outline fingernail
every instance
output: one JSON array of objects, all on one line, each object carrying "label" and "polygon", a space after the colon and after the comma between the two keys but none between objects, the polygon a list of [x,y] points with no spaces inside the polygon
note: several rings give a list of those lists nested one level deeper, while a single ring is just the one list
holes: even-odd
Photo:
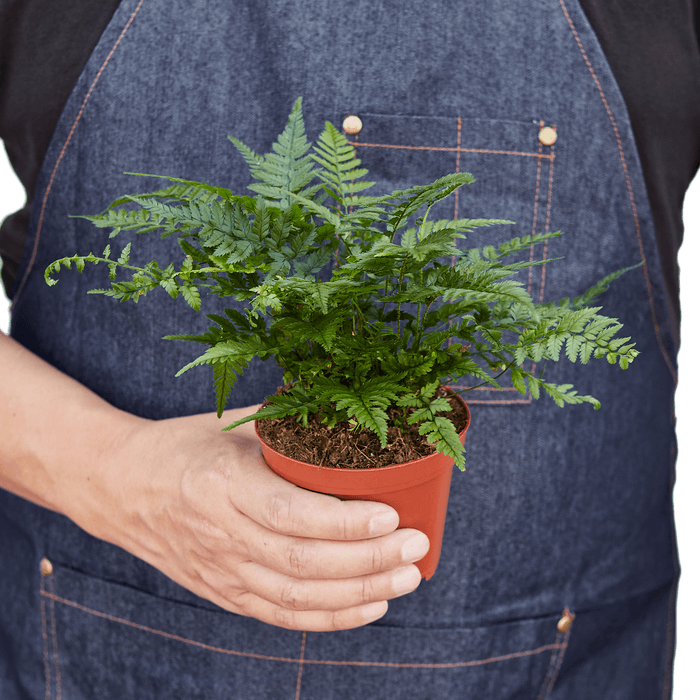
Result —
[{"label": "fingernail", "polygon": [[414,562],[423,558],[429,549],[429,542],[424,534],[416,534],[407,540],[402,547],[401,551],[402,559],[406,562]]},{"label": "fingernail", "polygon": [[414,590],[420,582],[420,574],[415,566],[409,566],[398,570],[392,577],[392,586],[396,595],[404,595]]},{"label": "fingernail", "polygon": [[362,607],[361,612],[364,619],[369,622],[378,619],[384,615],[388,609],[388,603],[384,601],[370,604]]},{"label": "fingernail", "polygon": [[395,530],[398,525],[398,518],[395,511],[383,510],[370,518],[369,525],[369,531],[371,536],[376,536],[382,534],[387,534]]}]

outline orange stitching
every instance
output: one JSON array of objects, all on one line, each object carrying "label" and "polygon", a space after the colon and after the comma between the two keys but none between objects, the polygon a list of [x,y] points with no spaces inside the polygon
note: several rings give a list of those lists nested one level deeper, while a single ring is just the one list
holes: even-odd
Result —
[{"label": "orange stitching", "polygon": [[[545,225],[545,233],[549,232],[552,199],[553,177],[554,158],[554,154],[553,152],[555,147],[554,145],[550,147],[550,151],[553,157],[550,163],[548,190],[548,195],[546,216]],[[547,241],[545,241],[546,246]]]},{"label": "orange stitching", "polygon": [[158,630],[95,610],[48,592],[42,591],[41,595],[47,597],[98,617],[122,624],[147,632],[153,633],[160,636],[193,645],[207,650],[220,652],[231,655],[255,658],[264,660],[279,661],[294,663],[299,663],[299,658],[276,657],[244,652],[229,650],[211,646],[192,640]]},{"label": "orange stitching", "polygon": [[[540,184],[541,168],[542,160],[538,159],[536,182],[536,187],[534,207],[532,229],[532,236],[534,236],[536,232],[536,227],[538,212],[538,205]],[[528,270],[528,283],[527,290],[528,294],[531,294],[531,289],[533,269],[531,266]],[[530,248],[530,263],[532,263],[534,259],[534,251],[535,247],[533,243]],[[542,144],[540,141],[537,153],[542,154]],[[543,128],[544,121],[540,119],[540,129]]]},{"label": "orange stitching", "polygon": [[[554,669],[556,666],[557,657],[560,650],[558,649],[552,652],[549,665],[544,679],[536,700],[544,700],[548,684]],[[563,633],[558,632],[554,643],[559,643]]]},{"label": "orange stitching", "polygon": [[548,696],[552,691],[555,683],[559,673],[562,665],[565,652],[568,645],[568,639],[570,635],[570,631],[564,634],[564,638],[565,640],[562,647],[558,653],[558,657],[556,666],[553,673],[550,678],[548,686]]},{"label": "orange stitching", "polygon": [[[549,169],[549,178],[548,191],[547,208],[544,233],[549,233],[551,207],[552,203],[553,173],[554,160],[551,159]],[[540,295],[539,299],[540,303],[543,301],[546,275],[546,263],[542,264],[541,284]],[[549,240],[545,240],[543,248],[543,260],[546,260]]]},{"label": "orange stitching", "polygon": [[[550,662],[550,668],[544,682],[537,700],[546,700],[551,693],[558,677],[563,661],[564,656],[566,651],[576,615],[566,607],[562,615],[568,615],[571,619],[571,623],[569,628],[566,633],[558,633],[556,640],[560,647],[558,652],[553,652]],[[557,658],[556,665],[552,673],[551,669],[551,664],[556,656]],[[559,639],[564,639],[562,644]]]},{"label": "orange stitching", "polygon": [[307,664],[330,665],[371,667],[414,668],[424,668],[441,669],[460,668],[484,665],[490,663],[535,655],[556,648],[557,644],[550,644],[531,650],[504,655],[481,660],[462,662],[433,664],[407,663],[371,662],[341,661],[319,660],[304,660]]},{"label": "orange stitching", "polygon": [[44,587],[44,577],[42,573],[40,581],[41,605],[42,636],[42,640],[44,663],[46,683],[46,691],[45,700],[50,700],[51,692],[51,674],[48,651],[48,639],[45,606],[45,601],[43,597],[45,592]]},{"label": "orange stitching", "polygon": [[45,211],[49,194],[52,188],[56,173],[83,113],[87,103],[101,75],[139,10],[144,0],[140,0],[138,4],[99,70],[86,95],[52,171],[48,185],[43,198],[32,254],[26,271],[15,295],[12,306],[16,304],[31,271],[37,255]]},{"label": "orange stitching", "polygon": [[356,146],[399,149],[406,150],[421,150],[447,152],[470,153],[479,153],[533,157],[553,160],[554,155],[545,154],[509,151],[478,149],[469,149],[458,147],[443,147],[421,146],[411,146],[356,142]]},{"label": "orange stitching", "polygon": [[532,403],[532,396],[526,399],[514,400],[498,400],[494,401],[478,400],[470,400],[468,405],[479,404],[487,405],[498,404],[503,405],[524,404],[528,404]]},{"label": "orange stitching", "polygon": [[[518,391],[513,387],[498,387],[500,388],[490,386],[486,387],[478,387],[471,390],[478,391],[491,391],[495,392],[512,391]],[[466,389],[470,387],[465,386],[459,386],[456,388],[461,388]]]},{"label": "orange stitching", "polygon": [[650,277],[641,234],[641,230],[635,201],[627,166],[622,143],[615,119],[609,106],[604,92],[569,14],[564,0],[559,0],[563,10],[581,53],[597,87],[607,113],[613,127],[624,172],[629,197],[633,213],[638,243],[642,259],[652,322],[659,347],[666,363],[672,375],[675,384],[677,384],[677,375],[672,362],[664,346],[656,314]]},{"label": "orange stitching", "polygon": [[[166,638],[192,645],[201,648],[230,655],[290,663],[299,664],[301,658],[276,657],[246,652],[235,651],[216,647],[168,633],[104,613],[87,607],[54,594],[42,590],[40,595],[104,619],[119,623]],[[371,667],[414,668],[430,668],[443,669],[469,667],[517,658],[530,656],[556,649],[560,646],[555,643],[547,645],[534,649],[485,659],[463,662],[433,664],[347,661],[303,659],[303,664]]]},{"label": "orange stitching", "polygon": [[[51,618],[54,664],[56,675],[56,700],[61,700],[61,678],[58,657],[57,632],[55,613],[55,604],[53,598],[51,601]],[[52,574],[49,578],[51,589],[51,593],[54,594],[54,578]]]},{"label": "orange stitching", "polygon": [[306,631],[304,631],[302,637],[302,642],[299,660],[299,670],[297,679],[297,683],[295,700],[300,700],[300,694],[301,682],[304,660],[304,655],[306,639]]},{"label": "orange stitching", "polygon": [[[461,146],[461,138],[462,122],[461,117],[458,117],[457,124],[457,143],[456,164],[456,168],[455,172],[458,173],[460,172],[460,161],[461,151],[459,150]],[[455,197],[454,220],[458,220],[458,211],[459,191],[459,187],[455,192]]]}]

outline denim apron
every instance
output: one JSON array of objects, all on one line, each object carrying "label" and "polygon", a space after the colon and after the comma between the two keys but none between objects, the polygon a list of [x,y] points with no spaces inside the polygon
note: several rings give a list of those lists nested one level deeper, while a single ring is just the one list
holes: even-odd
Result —
[{"label": "denim apron", "polygon": [[[106,233],[68,215],[95,213],[121,194],[157,188],[158,181],[123,175],[123,171],[156,173],[206,181],[243,191],[248,183],[246,164],[225,137],[232,134],[259,152],[268,150],[298,95],[303,95],[307,134],[314,139],[327,119],[339,126],[348,113],[360,116],[364,128],[352,138],[380,193],[434,179],[455,170],[472,172],[477,181],[434,209],[433,218],[492,217],[511,219],[517,224],[476,233],[463,243],[473,246],[538,232],[563,230],[566,234],[527,254],[563,259],[522,273],[535,300],[580,294],[599,278],[620,267],[645,263],[619,280],[603,298],[606,313],[620,318],[642,353],[626,373],[597,361],[584,368],[565,361],[547,368],[548,379],[599,397],[604,408],[566,407],[508,389],[478,389],[465,395],[472,409],[466,472],[454,474],[441,561],[434,577],[415,592],[391,602],[386,617],[361,629],[329,633],[290,632],[226,612],[186,591],[145,563],[84,533],[66,518],[3,492],[0,504],[0,696],[4,699],[70,700],[143,698],[304,700],[359,699],[657,699],[670,697],[677,570],[671,499],[673,479],[675,355],[651,212],[626,108],[607,62],[577,0],[482,0],[458,3],[441,0],[357,0],[351,3],[291,0],[122,0],[77,83],[59,121],[39,181],[22,269],[17,280],[11,333],[17,340],[121,409],[153,419],[212,411],[214,404],[208,368],[197,368],[175,380],[175,372],[198,353],[196,346],[160,340],[166,333],[201,332],[207,323],[184,304],[156,291],[136,306],[85,293],[107,284],[104,268],[61,274],[60,284],[50,290],[43,282],[43,267],[60,256],[103,250]],[[282,378],[274,365],[258,363],[241,378],[229,405],[250,405],[273,392]],[[135,246],[140,262],[177,256],[176,241],[142,237]],[[219,300],[205,300],[209,311],[219,310]]]}]

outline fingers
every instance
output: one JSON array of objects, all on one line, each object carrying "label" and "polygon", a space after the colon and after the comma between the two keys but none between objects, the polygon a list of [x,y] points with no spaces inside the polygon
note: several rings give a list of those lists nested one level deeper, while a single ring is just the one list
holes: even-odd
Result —
[{"label": "fingers", "polygon": [[336,497],[315,493],[298,487],[277,476],[259,456],[259,460],[248,460],[243,468],[246,473],[234,484],[230,484],[229,496],[236,507],[261,525],[276,532],[294,536],[343,541],[365,539],[390,533],[398,527],[399,517],[394,509],[384,504],[365,501],[351,500],[342,501]]},{"label": "fingers", "polygon": [[[305,582],[291,580],[283,576],[270,577],[270,572],[252,565],[245,577],[251,577],[249,585],[228,590],[219,581],[213,581],[205,596],[221,607],[235,613],[253,617],[269,624],[293,630],[319,631],[336,631],[360,627],[381,618],[388,611],[388,602],[382,596],[397,597],[398,591],[411,592],[420,583],[420,574],[416,566],[405,567],[396,578],[385,575],[364,578],[350,583],[346,590],[341,590],[345,585],[334,581]],[[375,597],[379,600],[344,606],[345,601],[363,601]],[[337,590],[334,596],[325,588],[333,589],[336,585]]]},{"label": "fingers", "polygon": [[381,618],[388,611],[388,603],[385,601],[354,608],[335,611],[297,611],[288,609],[269,602],[252,594],[247,594],[239,600],[239,605],[246,615],[256,618],[269,624],[293,630],[318,631],[336,631],[350,629],[362,626]]},{"label": "fingers", "polygon": [[421,580],[420,572],[414,564],[389,572],[359,577],[347,580],[301,580],[265,569],[259,565],[253,563],[240,567],[239,574],[245,588],[271,603],[292,611],[311,611],[316,610],[335,611],[366,606],[372,603],[383,602],[411,592],[417,588]]},{"label": "fingers", "polygon": [[318,631],[348,629],[367,624],[385,614],[389,600],[413,591],[420,583],[420,574],[414,563],[426,554],[430,545],[424,533],[408,529],[397,530],[399,519],[395,509],[381,503],[341,500],[331,496],[306,491],[278,477],[263,461],[256,438],[239,429],[226,434],[214,431],[207,416],[149,424],[142,441],[147,446],[171,445],[172,458],[166,461],[151,460],[154,465],[138,483],[143,483],[136,509],[135,533],[128,541],[133,551],[182,585],[226,609],[286,628]]},{"label": "fingers", "polygon": [[191,514],[187,527],[197,537],[199,545],[224,562],[229,554],[229,561],[253,561],[282,574],[299,579],[345,579],[387,571],[411,564],[426,555],[430,543],[424,533],[409,529],[395,530],[398,523],[397,511],[384,504],[360,501],[341,501],[336,498],[303,490],[279,478],[263,464],[261,468],[250,467],[255,460],[245,461],[246,476],[233,481],[223,469],[202,468],[188,471],[180,483]]},{"label": "fingers", "polygon": [[354,500],[342,501],[334,497],[307,491],[285,481],[265,467],[257,470],[248,462],[249,478],[242,478],[229,494],[235,508],[250,519],[244,524],[237,523],[237,532],[247,543],[250,558],[278,572],[300,579],[335,579],[356,577],[397,568],[417,561],[427,554],[430,543],[424,534],[415,530],[396,530],[399,520],[397,512],[386,504]]},{"label": "fingers", "polygon": [[420,531],[408,529],[402,529],[383,537],[359,541],[338,542],[314,539],[290,537],[263,530],[248,538],[250,558],[277,572],[300,579],[346,579],[396,569],[419,560],[429,551],[429,539]]}]

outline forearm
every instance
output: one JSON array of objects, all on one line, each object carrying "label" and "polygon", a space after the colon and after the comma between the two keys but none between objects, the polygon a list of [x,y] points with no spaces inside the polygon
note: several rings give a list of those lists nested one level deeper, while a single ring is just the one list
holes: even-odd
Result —
[{"label": "forearm", "polygon": [[40,359],[10,338],[0,332],[0,486],[35,503],[64,514],[89,530],[90,509],[98,506],[106,481],[98,477],[105,464],[102,456],[144,421],[113,407],[85,387]]}]

